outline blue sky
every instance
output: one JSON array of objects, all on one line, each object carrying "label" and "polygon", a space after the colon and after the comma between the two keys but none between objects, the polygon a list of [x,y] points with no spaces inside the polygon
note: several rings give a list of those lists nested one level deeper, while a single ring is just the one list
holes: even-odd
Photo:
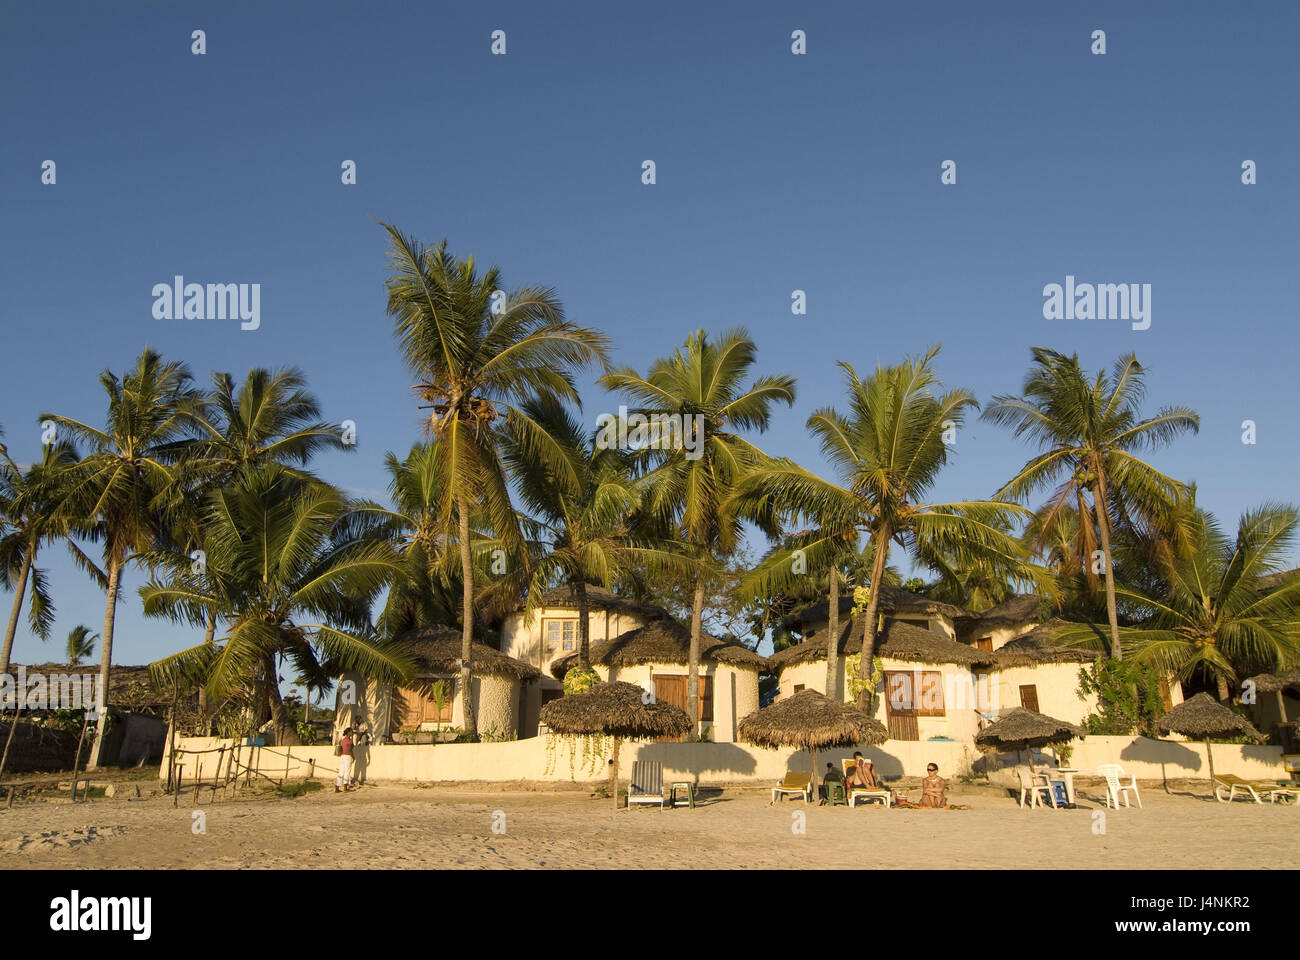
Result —
[{"label": "blue sky", "polygon": [[[356,492],[383,491],[382,455],[420,437],[420,419],[384,313],[385,243],[375,217],[503,268],[507,285],[554,285],[573,320],[609,333],[617,360],[642,368],[696,329],[745,325],[760,345],[757,371],[790,373],[800,381],[796,408],[780,411],[762,446],[819,469],[822,461],[802,425],[815,407],[843,402],[837,360],[866,369],[941,342],[940,375],[983,399],[1019,389],[1032,344],[1078,353],[1094,369],[1131,350],[1148,367],[1149,407],[1180,402],[1201,412],[1202,430],[1155,457],[1160,468],[1199,485],[1201,503],[1227,521],[1266,499],[1298,500],[1294,371],[1298,342],[1300,11],[1296,3],[660,3],[656,4],[28,3],[0,3],[0,282],[0,424],[17,459],[37,457],[41,410],[101,422],[100,370],[123,371],[146,344],[189,363],[197,376],[292,364],[304,368],[330,419],[357,421],[358,450],[319,461],[322,474]],[[154,320],[151,287],[179,273],[194,282],[261,283],[261,329],[242,333],[236,321]],[[1123,320],[1045,321],[1042,287],[1070,275],[1082,282],[1152,284],[1152,327],[1136,332]],[[1001,431],[976,422],[963,431],[936,499],[988,496],[1031,453]],[[195,633],[139,615],[133,573],[119,609],[115,661],[140,663],[192,643]],[[51,551],[57,646],[77,622],[101,630],[104,596]],[[22,628],[14,655],[23,662],[57,655]],[[584,395],[590,420],[618,403],[593,386]],[[808,315],[791,316],[792,290],[807,291]],[[791,55],[792,30],[807,31],[807,55]],[[342,161],[357,162],[357,185],[340,184]],[[1241,444],[1242,420],[1257,421],[1258,443]],[[506,30],[507,55],[490,54],[494,29]],[[1106,30],[1107,54],[1089,53],[1094,29]],[[942,161],[956,161],[957,184],[940,184]],[[1256,161],[1258,184],[1241,184],[1242,161]],[[41,184],[42,161],[57,162],[57,184]],[[192,30],[206,31],[206,55],[191,54]],[[642,185],[641,163],[656,161],[657,183]]]}]

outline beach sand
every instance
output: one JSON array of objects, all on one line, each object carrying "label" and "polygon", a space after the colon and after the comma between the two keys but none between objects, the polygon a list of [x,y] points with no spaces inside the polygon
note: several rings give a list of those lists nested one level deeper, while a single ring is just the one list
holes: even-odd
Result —
[{"label": "beach sand", "polygon": [[[193,804],[187,795],[175,809],[170,797],[20,803],[10,810],[0,809],[0,869],[81,868],[754,868],[855,867],[880,868],[1300,868],[1300,808],[1284,805],[1212,802],[1205,784],[1174,784],[1168,796],[1158,783],[1143,787],[1144,809],[1105,810],[1104,833],[1096,832],[1099,789],[1082,785],[1079,810],[1024,809],[990,789],[954,789],[953,802],[968,804],[971,810],[884,810],[878,806],[825,808],[788,801],[769,807],[769,793],[751,786],[715,791],[694,810],[646,808],[615,811],[610,799],[594,798],[584,790],[466,789],[462,786],[368,785],[349,795],[326,790],[295,798],[270,796]],[[206,834],[193,833],[195,809],[206,814]]]}]

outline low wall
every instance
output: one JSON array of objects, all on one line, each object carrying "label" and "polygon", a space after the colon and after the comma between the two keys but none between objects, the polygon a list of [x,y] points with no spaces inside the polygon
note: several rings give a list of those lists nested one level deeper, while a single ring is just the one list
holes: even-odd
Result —
[{"label": "low wall", "polygon": [[[597,781],[607,779],[611,749],[585,751],[581,740],[539,737],[502,743],[419,745],[382,745],[358,748],[353,778],[371,781]],[[808,751],[790,749],[768,750],[735,743],[623,743],[619,752],[620,775],[626,777],[635,759],[662,762],[665,777],[707,783],[766,783],[781,779],[788,769],[810,770]],[[1118,763],[1141,780],[1209,778],[1204,743],[1097,736],[1076,743],[1068,765],[1093,776],[1099,763]],[[1014,767],[1023,763],[1024,753],[982,754],[971,744],[953,741],[890,741],[880,746],[859,747],[884,778],[924,777],[926,764],[935,762],[944,777],[986,775],[996,782],[1015,782]],[[275,779],[334,778],[337,762],[331,745],[304,747],[238,747],[240,762],[254,766],[257,771]],[[1212,747],[1216,772],[1263,779],[1282,778],[1280,747],[1219,744]],[[177,743],[183,782],[215,779],[219,758],[225,771],[233,741],[210,738],[182,738]],[[853,747],[818,752],[819,774],[827,764],[852,755]],[[1035,763],[1053,763],[1051,747],[1035,753]],[[165,756],[159,777],[166,778],[168,763]]]}]

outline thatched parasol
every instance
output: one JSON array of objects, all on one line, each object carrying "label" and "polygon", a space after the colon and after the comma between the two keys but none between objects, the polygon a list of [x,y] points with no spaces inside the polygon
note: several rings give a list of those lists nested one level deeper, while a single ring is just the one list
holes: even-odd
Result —
[{"label": "thatched parasol", "polygon": [[1280,717],[1280,726],[1287,726],[1289,721],[1286,711],[1283,691],[1289,687],[1300,687],[1300,669],[1296,669],[1280,674],[1260,674],[1250,678],[1248,682],[1253,683],[1257,692],[1275,694]]},{"label": "thatched parasol", "polygon": [[998,720],[979,732],[976,737],[976,744],[1001,750],[1025,750],[1031,775],[1033,775],[1032,748],[1062,743],[1074,739],[1081,739],[1087,734],[1082,728],[1073,724],[1023,708],[1014,708],[1002,714]]},{"label": "thatched parasol", "polygon": [[736,732],[742,740],[761,747],[774,748],[789,746],[809,749],[812,761],[812,785],[816,786],[818,774],[817,751],[823,748],[843,747],[863,744],[876,745],[888,740],[888,732],[882,724],[849,704],[835,701],[814,690],[806,689],[748,715],[740,721]]},{"label": "thatched parasol", "polygon": [[1264,740],[1263,735],[1249,722],[1215,700],[1206,693],[1202,692],[1183,702],[1157,720],[1155,729],[1160,733],[1175,733],[1203,739],[1206,747],[1211,787],[1214,783],[1214,769],[1210,742],[1212,738],[1224,738],[1244,735],[1257,740]]},{"label": "thatched parasol", "polygon": [[606,734],[614,737],[612,781],[616,809],[618,802],[618,755],[622,739],[640,739],[659,736],[668,737],[682,736],[692,728],[688,715],[681,709],[671,704],[659,701],[640,687],[626,682],[617,681],[612,683],[594,682],[588,691],[553,700],[542,706],[539,718],[553,731],[563,734]]}]

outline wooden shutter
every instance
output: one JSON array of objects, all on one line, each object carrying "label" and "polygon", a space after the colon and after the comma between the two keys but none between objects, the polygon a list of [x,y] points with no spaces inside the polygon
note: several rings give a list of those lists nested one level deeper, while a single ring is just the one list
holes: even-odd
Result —
[{"label": "wooden shutter", "polygon": [[1039,712],[1039,703],[1036,689],[1036,685],[1020,685],[1019,689],[1021,705],[1024,708],[1035,712]]},{"label": "wooden shutter", "polygon": [[[684,675],[654,675],[652,679],[656,700],[670,703],[686,712],[689,676]],[[713,718],[713,677],[699,675],[699,698],[698,719],[711,722]]]},{"label": "wooden shutter", "polygon": [[943,674],[939,671],[921,671],[919,678],[919,685],[917,693],[917,707],[916,712],[918,716],[938,717],[945,716],[945,710],[943,690]]},{"label": "wooden shutter", "polygon": [[699,676],[699,721],[713,722],[713,677],[707,676]]},{"label": "wooden shutter", "polygon": [[916,717],[916,709],[913,691],[915,677],[912,671],[886,671],[884,676],[885,686],[885,699],[890,739],[915,741],[920,740]]},{"label": "wooden shutter", "polygon": [[992,652],[993,648],[992,644],[993,642],[991,637],[983,637],[975,640],[973,646],[978,650]]}]

